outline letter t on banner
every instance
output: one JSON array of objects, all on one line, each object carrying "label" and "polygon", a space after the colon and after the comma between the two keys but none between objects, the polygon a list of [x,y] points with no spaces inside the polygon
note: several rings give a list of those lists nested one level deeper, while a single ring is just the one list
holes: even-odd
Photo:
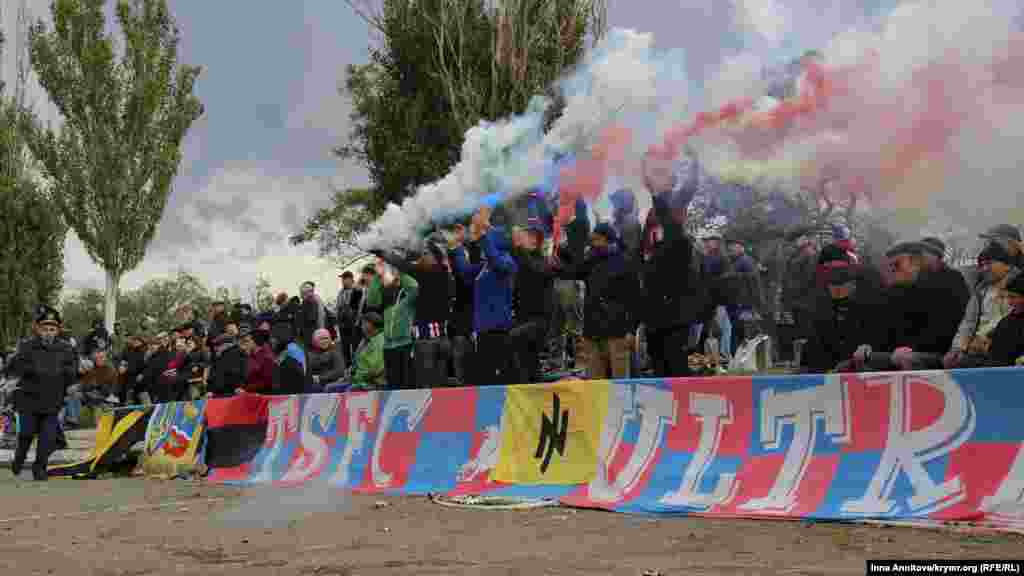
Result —
[{"label": "letter t on banner", "polygon": [[761,441],[766,448],[781,448],[783,426],[793,426],[793,437],[775,482],[766,497],[753,499],[738,507],[742,510],[779,514],[789,513],[797,504],[797,491],[810,463],[820,426],[818,422],[823,420],[825,433],[838,443],[848,443],[851,438],[850,408],[845,384],[839,375],[828,375],[824,385],[782,393],[769,389],[762,391],[761,404]]}]

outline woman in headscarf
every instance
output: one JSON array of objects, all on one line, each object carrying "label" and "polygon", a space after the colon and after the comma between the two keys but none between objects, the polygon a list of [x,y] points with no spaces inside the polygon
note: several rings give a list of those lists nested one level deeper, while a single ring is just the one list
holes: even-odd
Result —
[{"label": "woman in headscarf", "polygon": [[328,329],[322,328],[314,332],[311,346],[308,353],[309,372],[311,376],[313,390],[317,392],[323,391],[326,386],[343,378],[347,370],[341,348],[332,339]]}]

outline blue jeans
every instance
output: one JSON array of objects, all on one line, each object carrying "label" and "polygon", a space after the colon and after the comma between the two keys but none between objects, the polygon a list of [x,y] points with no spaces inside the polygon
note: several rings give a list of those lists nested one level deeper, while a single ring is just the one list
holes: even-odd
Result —
[{"label": "blue jeans", "polygon": [[70,394],[65,397],[64,406],[64,421],[67,422],[79,423],[80,421],[83,403],[81,399],[78,395]]},{"label": "blue jeans", "polygon": [[719,328],[721,334],[720,339],[720,354],[726,357],[732,357],[732,324],[728,312],[724,306],[719,306],[716,311],[716,315],[715,320]]}]

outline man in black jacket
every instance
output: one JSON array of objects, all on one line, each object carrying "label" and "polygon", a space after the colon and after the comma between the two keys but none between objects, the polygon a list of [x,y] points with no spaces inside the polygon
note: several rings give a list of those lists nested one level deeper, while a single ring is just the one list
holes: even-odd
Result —
[{"label": "man in black jacket", "polygon": [[513,295],[513,304],[515,312],[515,325],[510,334],[510,340],[513,344],[518,360],[517,366],[519,371],[517,382],[523,384],[535,382],[539,376],[539,356],[549,329],[549,323],[554,313],[553,299],[555,273],[549,266],[542,251],[545,231],[541,224],[531,224],[524,230],[516,230],[513,234],[513,256],[517,259],[518,270]]},{"label": "man in black jacket", "polygon": [[351,365],[355,348],[359,339],[356,322],[363,294],[362,290],[356,287],[353,272],[345,270],[340,276],[342,287],[338,294],[336,304],[336,315],[338,322],[338,340],[346,365]]},{"label": "man in black jacket", "polygon": [[[636,327],[633,310],[640,295],[638,276],[623,252],[623,247],[613,228],[607,223],[598,224],[591,234],[588,223],[576,229],[573,238],[569,238],[571,258],[563,259],[564,265],[561,277],[585,282],[583,343],[589,379],[628,378],[631,358],[630,338]],[[589,252],[582,260],[578,257],[589,235]],[[586,212],[578,209],[576,219],[587,223]]]},{"label": "man in black jacket", "polygon": [[[235,394],[236,390],[244,388],[248,371],[247,357],[239,347],[238,342],[242,334],[236,336],[227,332],[213,342],[213,364],[209,382],[207,388],[207,397],[227,397]],[[243,335],[249,335],[250,331],[247,327]],[[235,320],[230,319],[228,324],[232,326]]]},{"label": "man in black jacket", "polygon": [[[472,343],[471,338],[473,330],[474,288],[472,283],[460,275],[454,273],[454,293],[448,330],[448,335],[452,345],[452,360],[454,377],[460,385],[470,384],[467,380],[468,369],[472,360]],[[463,252],[462,257],[471,262],[479,261],[479,249],[475,244],[465,245],[465,226],[461,223],[456,223],[448,230],[449,242],[447,258],[449,262],[454,262],[457,256],[455,252]]]},{"label": "man in black jacket", "polygon": [[46,481],[48,459],[55,448],[59,431],[58,415],[63,404],[66,389],[73,384],[77,371],[77,361],[75,353],[68,344],[57,338],[61,324],[60,314],[50,306],[40,305],[36,311],[35,326],[36,336],[21,346],[13,363],[11,374],[20,380],[13,399],[17,413],[17,446],[11,470],[16,476],[20,475],[35,435],[39,436],[35,458],[32,468],[33,478],[38,481]]},{"label": "man in black jacket", "polygon": [[842,362],[850,360],[860,344],[877,341],[875,331],[879,323],[878,315],[882,307],[880,277],[869,270],[858,267],[851,259],[847,251],[836,245],[828,245],[822,249],[818,261],[825,277],[828,290],[818,292],[809,326],[812,333],[801,359],[802,370],[816,373],[825,373],[836,369]]},{"label": "man in black jacket", "polygon": [[853,368],[860,370],[916,370],[941,368],[943,358],[956,333],[967,306],[966,288],[953,290],[939,281],[928,271],[926,254],[930,251],[928,245],[921,242],[904,242],[893,247],[886,253],[891,286],[885,290],[886,305],[878,317],[884,328],[874,342],[863,343],[855,354]]}]

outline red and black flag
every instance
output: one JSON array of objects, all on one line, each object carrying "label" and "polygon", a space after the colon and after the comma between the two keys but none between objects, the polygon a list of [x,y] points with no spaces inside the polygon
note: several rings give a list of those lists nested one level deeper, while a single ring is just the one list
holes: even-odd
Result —
[{"label": "red and black flag", "polygon": [[253,460],[262,447],[266,436],[270,397],[252,394],[243,394],[228,398],[211,398],[206,405],[207,433],[205,455],[205,464],[210,470],[210,479],[214,481],[226,481],[248,478],[247,464]]}]

